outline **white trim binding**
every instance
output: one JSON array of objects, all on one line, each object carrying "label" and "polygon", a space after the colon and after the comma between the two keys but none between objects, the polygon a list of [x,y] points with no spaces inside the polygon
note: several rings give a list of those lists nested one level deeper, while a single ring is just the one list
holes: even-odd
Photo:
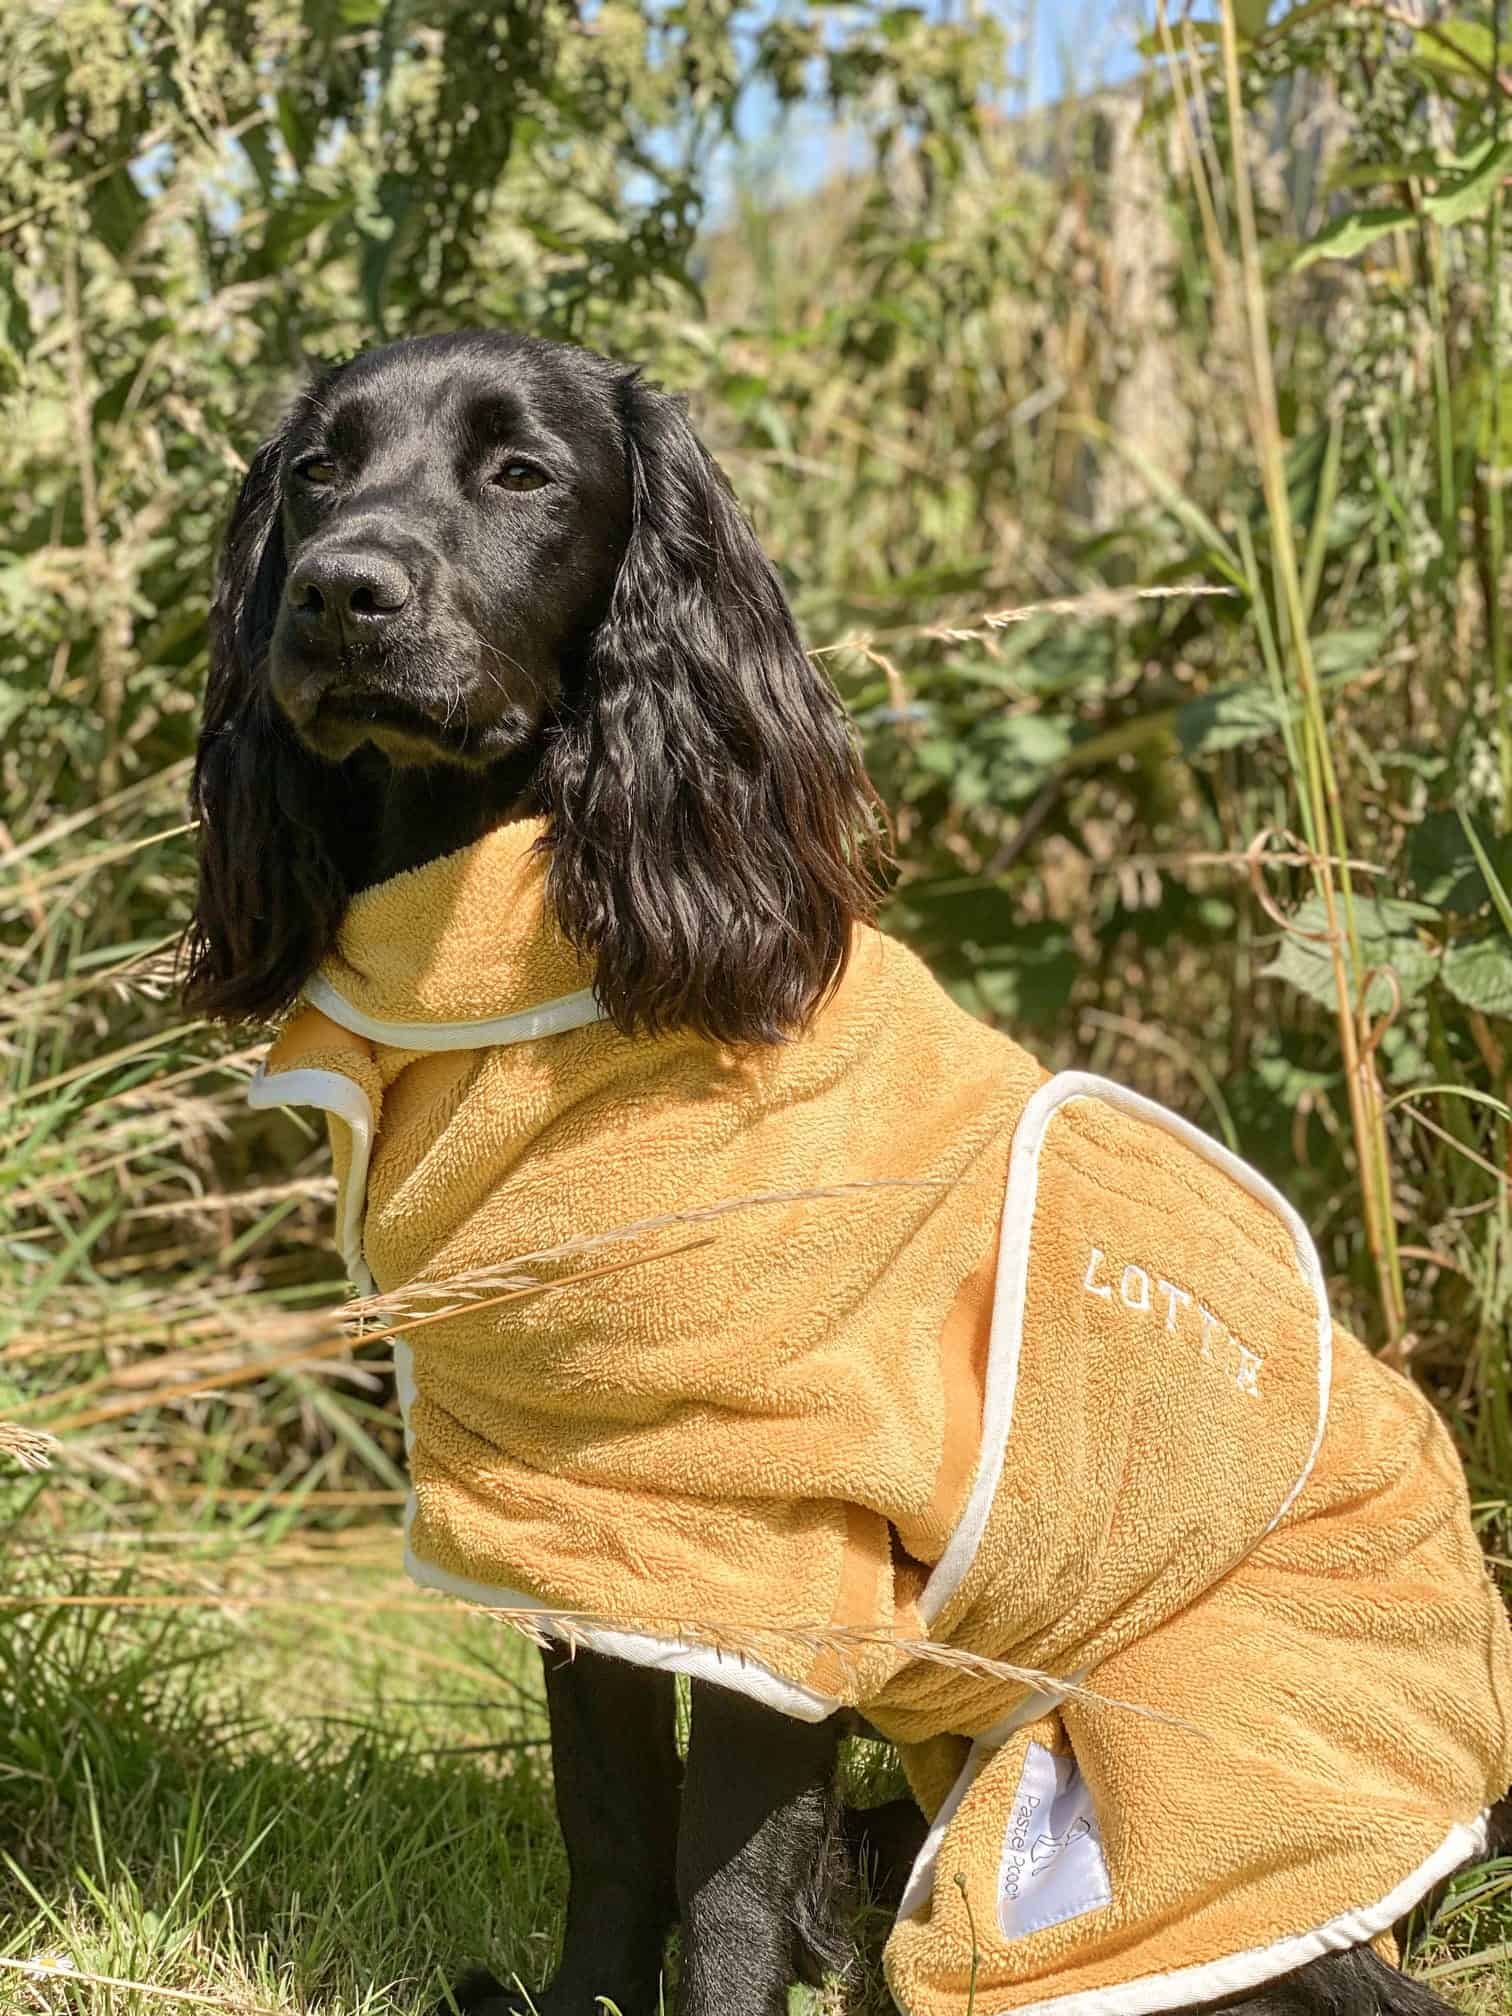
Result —
[{"label": "white trim binding", "polygon": [[[827,1719],[840,1705],[839,1701],[780,1678],[749,1657],[589,1622],[559,1628],[546,1619],[542,1627],[548,1634],[586,1645],[590,1649],[656,1670],[686,1673],[744,1695],[797,1720],[814,1723]],[[483,1584],[451,1573],[415,1554],[410,1538],[418,1503],[411,1487],[403,1517],[405,1573],[416,1583],[484,1608],[541,1612],[551,1607],[529,1593]],[[413,1449],[411,1410],[417,1394],[413,1370],[413,1350],[405,1339],[395,1338],[394,1351],[397,1390],[403,1420],[406,1455]]]},{"label": "white trim binding", "polygon": [[564,1032],[605,1020],[607,1015],[590,988],[508,1015],[477,1020],[434,1023],[395,1021],[374,1017],[352,1004],[319,972],[304,983],[304,998],[341,1027],[371,1040],[401,1048],[435,1052],[507,1045]]},{"label": "white trim binding", "polygon": [[999,2016],[1124,2016],[1148,2016],[1226,1997],[1263,1984],[1327,1954],[1363,1945],[1390,1928],[1440,1880],[1485,1850],[1488,1836],[1488,1813],[1484,1810],[1473,1822],[1455,1824],[1432,1854],[1377,1903],[1338,1915],[1320,1927],[1226,1957],[1106,1987],[1079,1991],[1003,2010]]},{"label": "white trim binding", "polygon": [[[1021,1349],[1041,1149],[1052,1118],[1061,1106],[1078,1098],[1098,1098],[1120,1111],[1165,1129],[1232,1179],[1280,1218],[1292,1237],[1298,1266],[1318,1308],[1318,1416],[1311,1447],[1302,1469],[1263,1532],[1270,1532],[1293,1504],[1314,1467],[1324,1432],[1331,1384],[1331,1319],[1321,1267],[1311,1237],[1296,1210],[1277,1188],[1228,1149],[1183,1118],[1151,1100],[1096,1074],[1068,1070],[1049,1079],[1027,1100],[1015,1132],[1009,1166],[989,1337],[979,1464],[964,1513],[920,1595],[917,1610],[928,1627],[960,1588],[971,1568],[993,1508],[1011,1431]],[[1102,2016],[1120,2016],[1110,2008]]]},{"label": "white trim binding", "polygon": [[[1338,1915],[1320,1927],[1223,1958],[1121,1983],[1011,2006],[998,2016],[1151,2016],[1226,1997],[1260,1985],[1324,1955],[1368,1943],[1410,1911],[1435,1884],[1486,1850],[1490,1809],[1485,1809],[1471,1822],[1455,1823],[1433,1853],[1377,1903]],[[998,1745],[1012,1733],[1060,1704],[1063,1694],[1034,1693],[993,1728],[976,1739],[931,1828],[910,1875],[895,1923],[916,1917],[926,1901],[947,1826]],[[904,2016],[912,2013],[896,1993],[892,1999]]]},{"label": "white trim binding", "polygon": [[[818,1724],[842,1706],[838,1700],[779,1677],[750,1656],[677,1640],[666,1640],[597,1623],[576,1621],[558,1626],[545,1617],[542,1628],[552,1635],[646,1668],[685,1674],[740,1694],[801,1722]],[[414,1511],[413,1491],[405,1515],[405,1571],[414,1582],[486,1608],[545,1612],[552,1606],[524,1592],[485,1585],[451,1573],[416,1555],[408,1539]]]},{"label": "white trim binding", "polygon": [[335,1114],[351,1131],[351,1151],[347,1179],[341,1199],[336,1243],[350,1278],[364,1296],[376,1293],[376,1286],[366,1264],[363,1251],[366,1194],[374,1131],[374,1113],[370,1098],[356,1081],[336,1071],[303,1067],[270,1073],[260,1065],[245,1094],[249,1105],[260,1110],[287,1105],[309,1105]]}]

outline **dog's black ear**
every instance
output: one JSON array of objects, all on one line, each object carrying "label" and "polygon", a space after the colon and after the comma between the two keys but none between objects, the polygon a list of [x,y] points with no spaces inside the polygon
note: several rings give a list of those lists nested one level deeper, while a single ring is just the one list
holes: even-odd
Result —
[{"label": "dog's black ear", "polygon": [[348,894],[332,838],[341,831],[341,801],[346,794],[340,772],[305,750],[274,705],[266,676],[267,655],[287,573],[279,505],[287,424],[258,450],[246,475],[225,534],[210,617],[210,668],[191,793],[198,824],[198,897],[186,938],[185,1002],[194,1012],[230,1020],[273,1015],[291,1002],[334,938]]},{"label": "dog's black ear", "polygon": [[542,769],[542,798],[551,820],[549,895],[565,933],[597,960],[597,994],[626,1033],[688,1027],[724,1043],[772,1042],[802,1028],[845,970],[854,924],[875,909],[882,820],[837,693],[803,651],[781,585],[718,468],[694,435],[680,402],[628,377],[619,388],[632,503],[632,529],[607,616],[594,635],[582,697],[566,714]]}]

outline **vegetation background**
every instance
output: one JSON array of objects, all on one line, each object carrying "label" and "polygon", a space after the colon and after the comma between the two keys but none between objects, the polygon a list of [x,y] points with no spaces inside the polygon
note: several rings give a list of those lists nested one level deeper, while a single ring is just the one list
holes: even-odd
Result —
[{"label": "vegetation background", "polygon": [[[502,1628],[406,1591],[396,1572],[400,1455],[384,1341],[341,1327],[321,1142],[240,1100],[259,1042],[184,1022],[171,974],[192,880],[185,802],[217,534],[250,451],[310,367],[396,334],[503,322],[602,346],[689,393],[850,706],[898,830],[892,922],[971,1005],[1061,1064],[1109,1071],[1190,1115],[1278,1180],[1313,1225],[1340,1315],[1436,1397],[1461,1443],[1492,1560],[1508,1568],[1512,1417],[1508,1066],[1512,1034],[1512,762],[1505,603],[1510,54],[1498,12],[1415,0],[1225,0],[1223,14],[1145,19],[1130,82],[1035,105],[1027,49],[1057,30],[1004,4],[735,6],[728,0],[9,0],[0,23],[0,731],[0,1532],[0,2009],[405,2011],[427,2007],[450,1968],[485,1955],[532,1987],[548,1974],[561,1884],[533,1654]],[[1451,1893],[1417,1963],[1477,2007],[1512,2010],[1512,1866],[1492,1866]],[[823,1999],[884,2006],[863,1902],[855,1976]],[[857,1751],[857,1784],[885,1779],[886,1759]]]}]

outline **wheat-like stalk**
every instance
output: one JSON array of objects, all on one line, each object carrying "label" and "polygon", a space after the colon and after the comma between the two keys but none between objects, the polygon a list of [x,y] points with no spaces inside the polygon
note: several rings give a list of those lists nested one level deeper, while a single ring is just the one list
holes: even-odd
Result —
[{"label": "wheat-like stalk", "polygon": [[0,1457],[6,1457],[18,1464],[24,1471],[35,1472],[49,1468],[57,1442],[55,1437],[45,1431],[30,1428],[8,1421],[0,1421]]},{"label": "wheat-like stalk", "polygon": [[[1198,1726],[1151,1706],[1105,1694],[1076,1679],[932,1639],[901,1635],[879,1628],[797,1623],[758,1625],[680,1616],[614,1617],[611,1628],[618,1633],[699,1647],[738,1663],[767,1663],[774,1648],[799,1648],[815,1657],[832,1655],[851,1670],[866,1651],[887,1650],[899,1657],[1096,1708],[1105,1708],[1200,1735]],[[312,1590],[295,1595],[225,1587],[151,1593],[0,1594],[0,1612],[67,1608],[113,1610],[296,1610],[314,1620],[354,1610],[364,1613],[435,1611],[437,1598],[427,1594],[400,1597],[348,1596]],[[443,1595],[441,1603],[492,1619],[543,1649],[565,1646],[572,1653],[590,1648],[593,1635],[606,1628],[606,1619],[570,1609],[472,1605]],[[155,1563],[138,1558],[133,1569],[152,1580]],[[158,1573],[169,1574],[172,1564],[162,1563]],[[293,1557],[290,1568],[307,1565]]]},{"label": "wheat-like stalk", "polygon": [[[1155,1708],[1104,1694],[1073,1679],[936,1640],[900,1635],[881,1628],[796,1623],[752,1626],[721,1621],[676,1617],[612,1621],[615,1632],[699,1646],[741,1663],[762,1662],[773,1647],[800,1647],[816,1657],[829,1654],[852,1668],[865,1651],[884,1649],[910,1660],[1098,1707],[1108,1707],[1200,1734],[1195,1726]],[[485,1612],[546,1650],[554,1641],[575,1650],[589,1648],[590,1634],[605,1627],[605,1620],[574,1611],[485,1606]]]},{"label": "wheat-like stalk", "polygon": [[523,1253],[493,1267],[468,1271],[436,1281],[414,1281],[390,1293],[354,1299],[343,1307],[342,1316],[353,1320],[386,1319],[438,1301],[454,1303],[459,1309],[478,1298],[501,1290],[566,1288],[574,1284],[572,1275],[549,1281],[521,1270],[588,1253],[607,1245],[625,1242],[678,1226],[710,1222],[736,1212],[756,1207],[831,1199],[846,1199],[878,1190],[900,1188],[947,1188],[952,1178],[883,1178],[816,1187],[751,1193],[701,1206],[630,1222],[595,1233],[577,1235],[555,1246]]},{"label": "wheat-like stalk", "polygon": [[1046,615],[1091,620],[1127,613],[1143,603],[1179,598],[1232,597],[1237,591],[1230,587],[1203,583],[1187,583],[1124,589],[1095,590],[1079,596],[1054,598],[982,613],[959,624],[939,622],[856,632],[831,644],[815,648],[808,654],[815,658],[846,651],[865,651],[875,644],[911,641],[934,641],[956,643],[986,640],[1003,630]]}]

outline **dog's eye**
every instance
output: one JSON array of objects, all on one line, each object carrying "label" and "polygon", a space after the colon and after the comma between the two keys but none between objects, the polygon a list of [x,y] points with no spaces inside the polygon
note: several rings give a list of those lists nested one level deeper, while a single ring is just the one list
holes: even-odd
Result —
[{"label": "dog's eye", "polygon": [[305,481],[316,487],[327,486],[336,480],[337,472],[334,462],[324,457],[315,456],[307,459],[297,465],[296,473]]},{"label": "dog's eye", "polygon": [[519,458],[512,458],[501,466],[491,479],[495,486],[512,491],[526,491],[538,489],[546,484],[549,480],[545,472],[535,465]]}]

